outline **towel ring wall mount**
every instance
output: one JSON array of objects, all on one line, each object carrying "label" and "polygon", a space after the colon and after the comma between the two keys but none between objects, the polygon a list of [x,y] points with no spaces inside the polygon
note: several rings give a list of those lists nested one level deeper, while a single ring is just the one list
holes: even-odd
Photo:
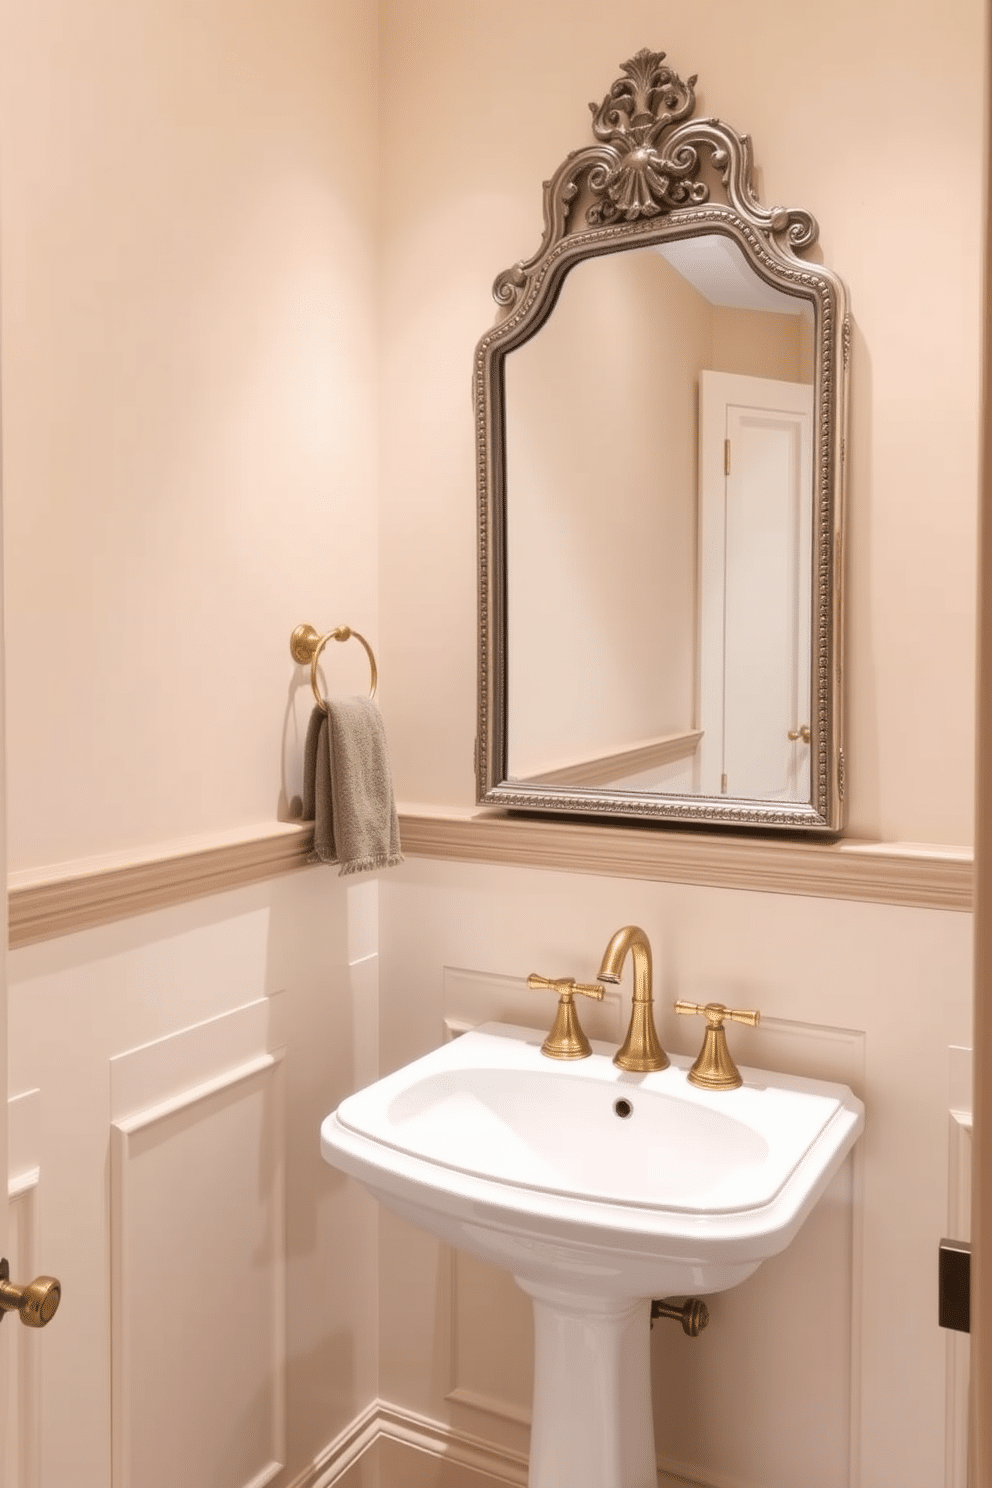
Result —
[{"label": "towel ring wall mount", "polygon": [[317,683],[317,670],[320,654],[328,642],[332,639],[342,643],[350,639],[356,639],[365,650],[370,665],[370,699],[375,697],[378,679],[377,664],[372,648],[364,636],[347,625],[338,626],[321,636],[310,624],[301,624],[293,630],[290,640],[290,650],[295,661],[302,665],[309,663],[311,672],[311,686],[318,706],[327,712],[327,702],[321,695]]}]

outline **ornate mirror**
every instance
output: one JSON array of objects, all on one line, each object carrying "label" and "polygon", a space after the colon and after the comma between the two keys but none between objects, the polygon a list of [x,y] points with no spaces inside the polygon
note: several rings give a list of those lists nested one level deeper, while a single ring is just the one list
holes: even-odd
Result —
[{"label": "ornate mirror", "polygon": [[817,224],[806,210],[763,207],[752,186],[750,139],[714,118],[693,119],[695,76],[683,82],[657,53],[642,50],[592,112],[594,143],[572,153],[544,187],[545,236],[536,254],[496,278],[497,324],[478,344],[475,365],[480,543],[478,800],[514,810],[835,833],[842,827],[844,764],[841,734],[841,526],[848,324],[844,287],[830,271],[801,257],[817,240]]}]

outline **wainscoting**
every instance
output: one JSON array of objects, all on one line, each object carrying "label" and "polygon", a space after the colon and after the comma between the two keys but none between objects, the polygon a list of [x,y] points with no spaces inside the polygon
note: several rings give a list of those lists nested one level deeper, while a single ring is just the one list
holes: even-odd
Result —
[{"label": "wainscoting", "polygon": [[10,1261],[16,1277],[50,1272],[63,1282],[62,1304],[50,1327],[39,1333],[8,1319],[0,1332],[14,1394],[5,1451],[16,1488],[217,1488],[285,1488],[377,1393],[377,1214],[374,1202],[321,1161],[317,1133],[322,1115],[376,1074],[375,882],[346,882],[315,869],[130,919],[124,927],[97,927],[13,952],[10,1003]]},{"label": "wainscoting", "polygon": [[[968,1347],[935,1327],[935,1238],[965,1223],[969,1096],[948,1083],[946,1047],[969,1041],[970,918],[933,907],[696,887],[679,883],[411,856],[379,881],[349,882],[318,868],[285,873],[223,893],[204,891],[188,903],[45,939],[11,954],[11,1262],[18,1273],[54,1272],[64,1283],[57,1323],[37,1336],[9,1322],[3,1334],[19,1403],[5,1447],[18,1488],[172,1488],[181,1447],[187,1488],[331,1488],[475,1488],[526,1483],[531,1357],[530,1310],[510,1279],[406,1226],[319,1158],[318,1124],[346,1095],[460,1030],[491,1018],[549,1027],[552,1000],[526,989],[527,972],[592,977],[608,936],[622,923],[640,923],[652,938],[658,1030],[669,1051],[693,1054],[699,1031],[671,1012],[675,996],[761,1007],[762,1026],[731,1034],[738,1062],[843,1080],[865,1098],[869,1119],[863,1143],[792,1247],[733,1292],[711,1300],[712,1326],[697,1341],[659,1323],[652,1336],[659,1484],[731,1488],[871,1488],[890,1477],[958,1486]],[[581,1013],[590,1037],[618,1042],[629,1012],[629,984]],[[912,1398],[917,1440],[905,1436],[906,1399]]]},{"label": "wainscoting", "polygon": [[[226,1481],[261,1488],[278,1475],[285,1461],[285,1295],[283,1050],[270,1048],[279,1020],[278,999],[272,997],[122,1054],[111,1061],[111,1355],[113,1363],[113,1486],[123,1488]],[[39,1270],[38,1203],[41,1186],[41,1091],[36,1088],[9,1099],[9,1258],[13,1277],[28,1279]],[[3,1330],[11,1392],[6,1454],[8,1483],[33,1488],[39,1483],[40,1363],[50,1334],[22,1327],[12,1318]],[[79,1304],[71,1289],[63,1304],[68,1312]]]},{"label": "wainscoting", "polygon": [[111,1231],[114,1488],[145,1488],[182,1482],[194,1462],[198,1480],[264,1488],[285,1465],[285,1395],[284,1048],[267,1048],[277,1037],[280,998],[274,996],[118,1056],[111,1063]]}]

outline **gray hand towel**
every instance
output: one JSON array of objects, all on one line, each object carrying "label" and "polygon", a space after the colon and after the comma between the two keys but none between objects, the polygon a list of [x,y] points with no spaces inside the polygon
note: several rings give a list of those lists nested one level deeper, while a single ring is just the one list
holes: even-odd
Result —
[{"label": "gray hand towel", "polygon": [[313,861],[340,862],[340,874],[385,868],[403,862],[383,722],[373,700],[354,697],[328,701],[327,712],[315,706],[308,727],[304,753],[303,820],[315,820]]}]

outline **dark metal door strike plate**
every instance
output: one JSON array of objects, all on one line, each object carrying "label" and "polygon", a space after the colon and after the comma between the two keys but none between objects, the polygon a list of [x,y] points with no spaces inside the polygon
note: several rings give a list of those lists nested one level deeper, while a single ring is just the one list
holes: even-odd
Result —
[{"label": "dark metal door strike plate", "polygon": [[941,1239],[939,1247],[939,1325],[943,1328],[970,1333],[970,1272],[971,1248],[968,1242]]}]

